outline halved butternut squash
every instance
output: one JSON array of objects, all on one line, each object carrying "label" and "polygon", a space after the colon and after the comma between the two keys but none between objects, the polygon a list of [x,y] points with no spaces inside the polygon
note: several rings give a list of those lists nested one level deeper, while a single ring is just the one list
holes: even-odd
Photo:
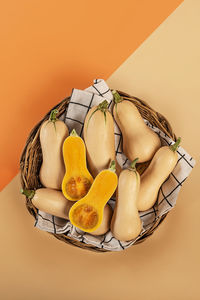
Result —
[{"label": "halved butternut squash", "polygon": [[72,224],[77,227],[86,232],[92,232],[98,229],[102,223],[103,217],[103,213],[105,205],[113,194],[116,188],[117,188],[118,178],[115,172],[115,161],[112,161],[110,168],[102,171],[98,174],[93,183],[87,195],[77,202],[72,206],[69,212],[69,218]]},{"label": "halved butternut squash", "polygon": [[65,139],[63,146],[63,154],[66,171],[62,183],[62,191],[64,195],[67,199],[72,201],[76,201],[84,197],[88,192],[93,182],[93,178],[87,168],[86,161],[86,151],[84,142],[81,137],[78,136],[75,130],[72,130],[70,136]]}]

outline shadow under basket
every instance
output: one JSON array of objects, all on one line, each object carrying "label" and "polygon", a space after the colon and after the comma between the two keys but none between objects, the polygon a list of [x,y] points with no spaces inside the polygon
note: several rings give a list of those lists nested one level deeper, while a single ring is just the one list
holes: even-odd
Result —
[{"label": "shadow under basket", "polygon": [[[20,162],[21,178],[22,189],[37,189],[42,187],[39,178],[39,173],[42,162],[42,155],[39,137],[40,128],[43,122],[49,119],[51,110],[45,116],[32,130],[26,142],[26,144],[21,156]],[[157,112],[153,109],[144,101],[136,97],[131,96],[123,92],[118,91],[121,96],[125,99],[131,101],[135,104],[143,118],[149,121],[153,125],[157,127],[173,140],[176,141],[176,137],[169,123],[163,115]],[[87,244],[80,242],[64,234],[56,234],[50,233],[60,240],[73,246],[79,247],[85,249],[97,252],[108,252],[108,250],[103,249]],[[156,220],[152,227],[143,234],[134,244],[135,245],[142,242],[150,236],[166,217],[167,213]],[[57,105],[50,110],[57,108],[58,112],[57,117],[61,116],[67,109],[70,97],[66,98]],[[30,214],[36,219],[37,210],[32,203],[30,199],[26,198],[26,206]],[[144,170],[145,166],[141,166]]]}]

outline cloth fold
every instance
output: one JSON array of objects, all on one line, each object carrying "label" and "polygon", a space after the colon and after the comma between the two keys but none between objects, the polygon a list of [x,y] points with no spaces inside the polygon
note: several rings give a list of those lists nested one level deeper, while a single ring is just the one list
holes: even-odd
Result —
[{"label": "cloth fold", "polygon": [[[187,178],[195,164],[195,160],[181,147],[179,147],[177,152],[179,157],[178,162],[173,171],[168,178],[162,185],[159,191],[158,199],[154,207],[144,212],[140,212],[140,217],[143,224],[143,230],[137,238],[131,241],[123,242],[115,239],[110,231],[104,235],[98,236],[93,236],[80,230],[71,224],[70,221],[59,218],[38,210],[37,218],[35,224],[37,228],[53,233],[61,234],[62,233],[84,243],[93,245],[99,248],[112,251],[118,251],[126,249],[135,243],[145,231],[152,227],[158,218],[160,218],[175,206],[178,194],[182,185]],[[82,135],[84,122],[86,115],[90,108],[100,103],[104,100],[108,101],[111,109],[113,96],[111,91],[104,80],[100,79],[95,79],[93,85],[84,90],[73,89],[67,111],[60,118],[64,120],[70,131],[74,128],[81,137]],[[130,162],[122,152],[122,136],[118,127],[115,122],[114,132],[115,134],[115,145],[116,155],[118,162],[123,169],[130,165]],[[143,121],[155,132],[159,135],[162,145],[170,145],[174,143],[168,136],[159,129],[153,126],[146,120]],[[108,202],[110,206],[114,209],[115,203],[115,198],[111,198]]]}]

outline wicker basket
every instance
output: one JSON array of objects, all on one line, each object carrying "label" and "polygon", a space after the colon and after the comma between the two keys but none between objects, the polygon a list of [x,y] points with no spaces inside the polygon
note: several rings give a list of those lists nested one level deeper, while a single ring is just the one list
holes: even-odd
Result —
[{"label": "wicker basket", "polygon": [[[21,178],[22,189],[37,189],[42,187],[39,178],[39,171],[41,166],[42,160],[42,155],[40,143],[39,136],[40,127],[43,122],[49,118],[50,112],[33,128],[28,138],[20,160]],[[136,97],[131,96],[123,92],[118,91],[124,98],[133,102],[137,107],[139,111],[143,118],[147,119],[151,124],[157,127],[174,140],[176,140],[176,137],[172,130],[171,126],[164,116],[154,110],[145,102]],[[70,237],[64,234],[53,234],[56,238],[74,246],[97,252],[107,252],[107,250],[98,248],[92,245],[88,245],[84,243],[77,241]],[[144,241],[148,237],[150,236],[161,223],[163,221],[167,214],[164,214],[161,218],[157,219],[151,228],[147,231],[138,239],[134,245]],[[64,99],[64,100],[54,107],[58,109],[58,118],[65,111],[68,105],[69,98]],[[36,219],[37,209],[33,205],[30,199],[26,198],[26,206],[30,214]]]}]

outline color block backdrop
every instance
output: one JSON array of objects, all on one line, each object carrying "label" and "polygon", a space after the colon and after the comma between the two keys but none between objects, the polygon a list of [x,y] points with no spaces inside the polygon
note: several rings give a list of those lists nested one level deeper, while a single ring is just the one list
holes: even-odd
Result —
[{"label": "color block backdrop", "polygon": [[5,186],[19,170],[19,158],[28,134],[31,129],[46,112],[59,101],[71,93],[72,87],[83,88],[88,86],[94,78],[108,78],[123,62],[182,1],[178,0],[144,0],[140,1],[134,0],[126,0],[122,3],[117,1],[91,1],[45,0],[41,1],[37,0],[8,0],[1,3],[0,20],[0,38],[1,48],[0,63],[1,69],[0,86],[1,112],[0,125],[1,131],[0,168],[0,189]]},{"label": "color block backdrop", "polygon": [[[0,27],[4,37],[0,57],[3,69],[1,82],[2,104],[1,128],[3,144],[1,157],[5,168],[3,173],[4,185],[18,172],[18,158],[29,130],[48,109],[72,91],[71,87],[86,88],[94,77],[104,77],[111,88],[117,88],[143,98],[153,107],[167,117],[172,125],[176,134],[182,136],[182,145],[196,160],[196,165],[180,192],[176,206],[151,238],[143,243],[118,253],[92,253],[63,244],[51,236],[33,227],[34,221],[25,208],[25,198],[19,193],[20,183],[19,174],[1,191],[0,208],[1,213],[0,224],[1,245],[0,250],[0,294],[2,299],[7,300],[43,299],[106,300],[136,299],[163,300],[200,300],[199,278],[200,274],[200,251],[199,228],[200,224],[199,177],[200,172],[199,161],[199,126],[200,94],[199,79],[200,61],[199,57],[200,49],[199,35],[200,27],[200,0],[186,0],[176,9],[179,3],[175,1],[123,1],[119,7],[114,1],[104,2],[85,1],[84,5],[77,2],[72,4],[67,1],[49,2],[26,1],[15,3],[9,1],[4,4],[5,9],[1,12],[4,25]],[[80,32],[78,26],[86,30],[78,37],[74,33]],[[103,17],[104,13],[110,17],[109,21]],[[81,48],[77,48],[78,41],[82,41]],[[13,110],[10,103],[14,104]],[[6,14],[10,16],[9,21]]]}]

